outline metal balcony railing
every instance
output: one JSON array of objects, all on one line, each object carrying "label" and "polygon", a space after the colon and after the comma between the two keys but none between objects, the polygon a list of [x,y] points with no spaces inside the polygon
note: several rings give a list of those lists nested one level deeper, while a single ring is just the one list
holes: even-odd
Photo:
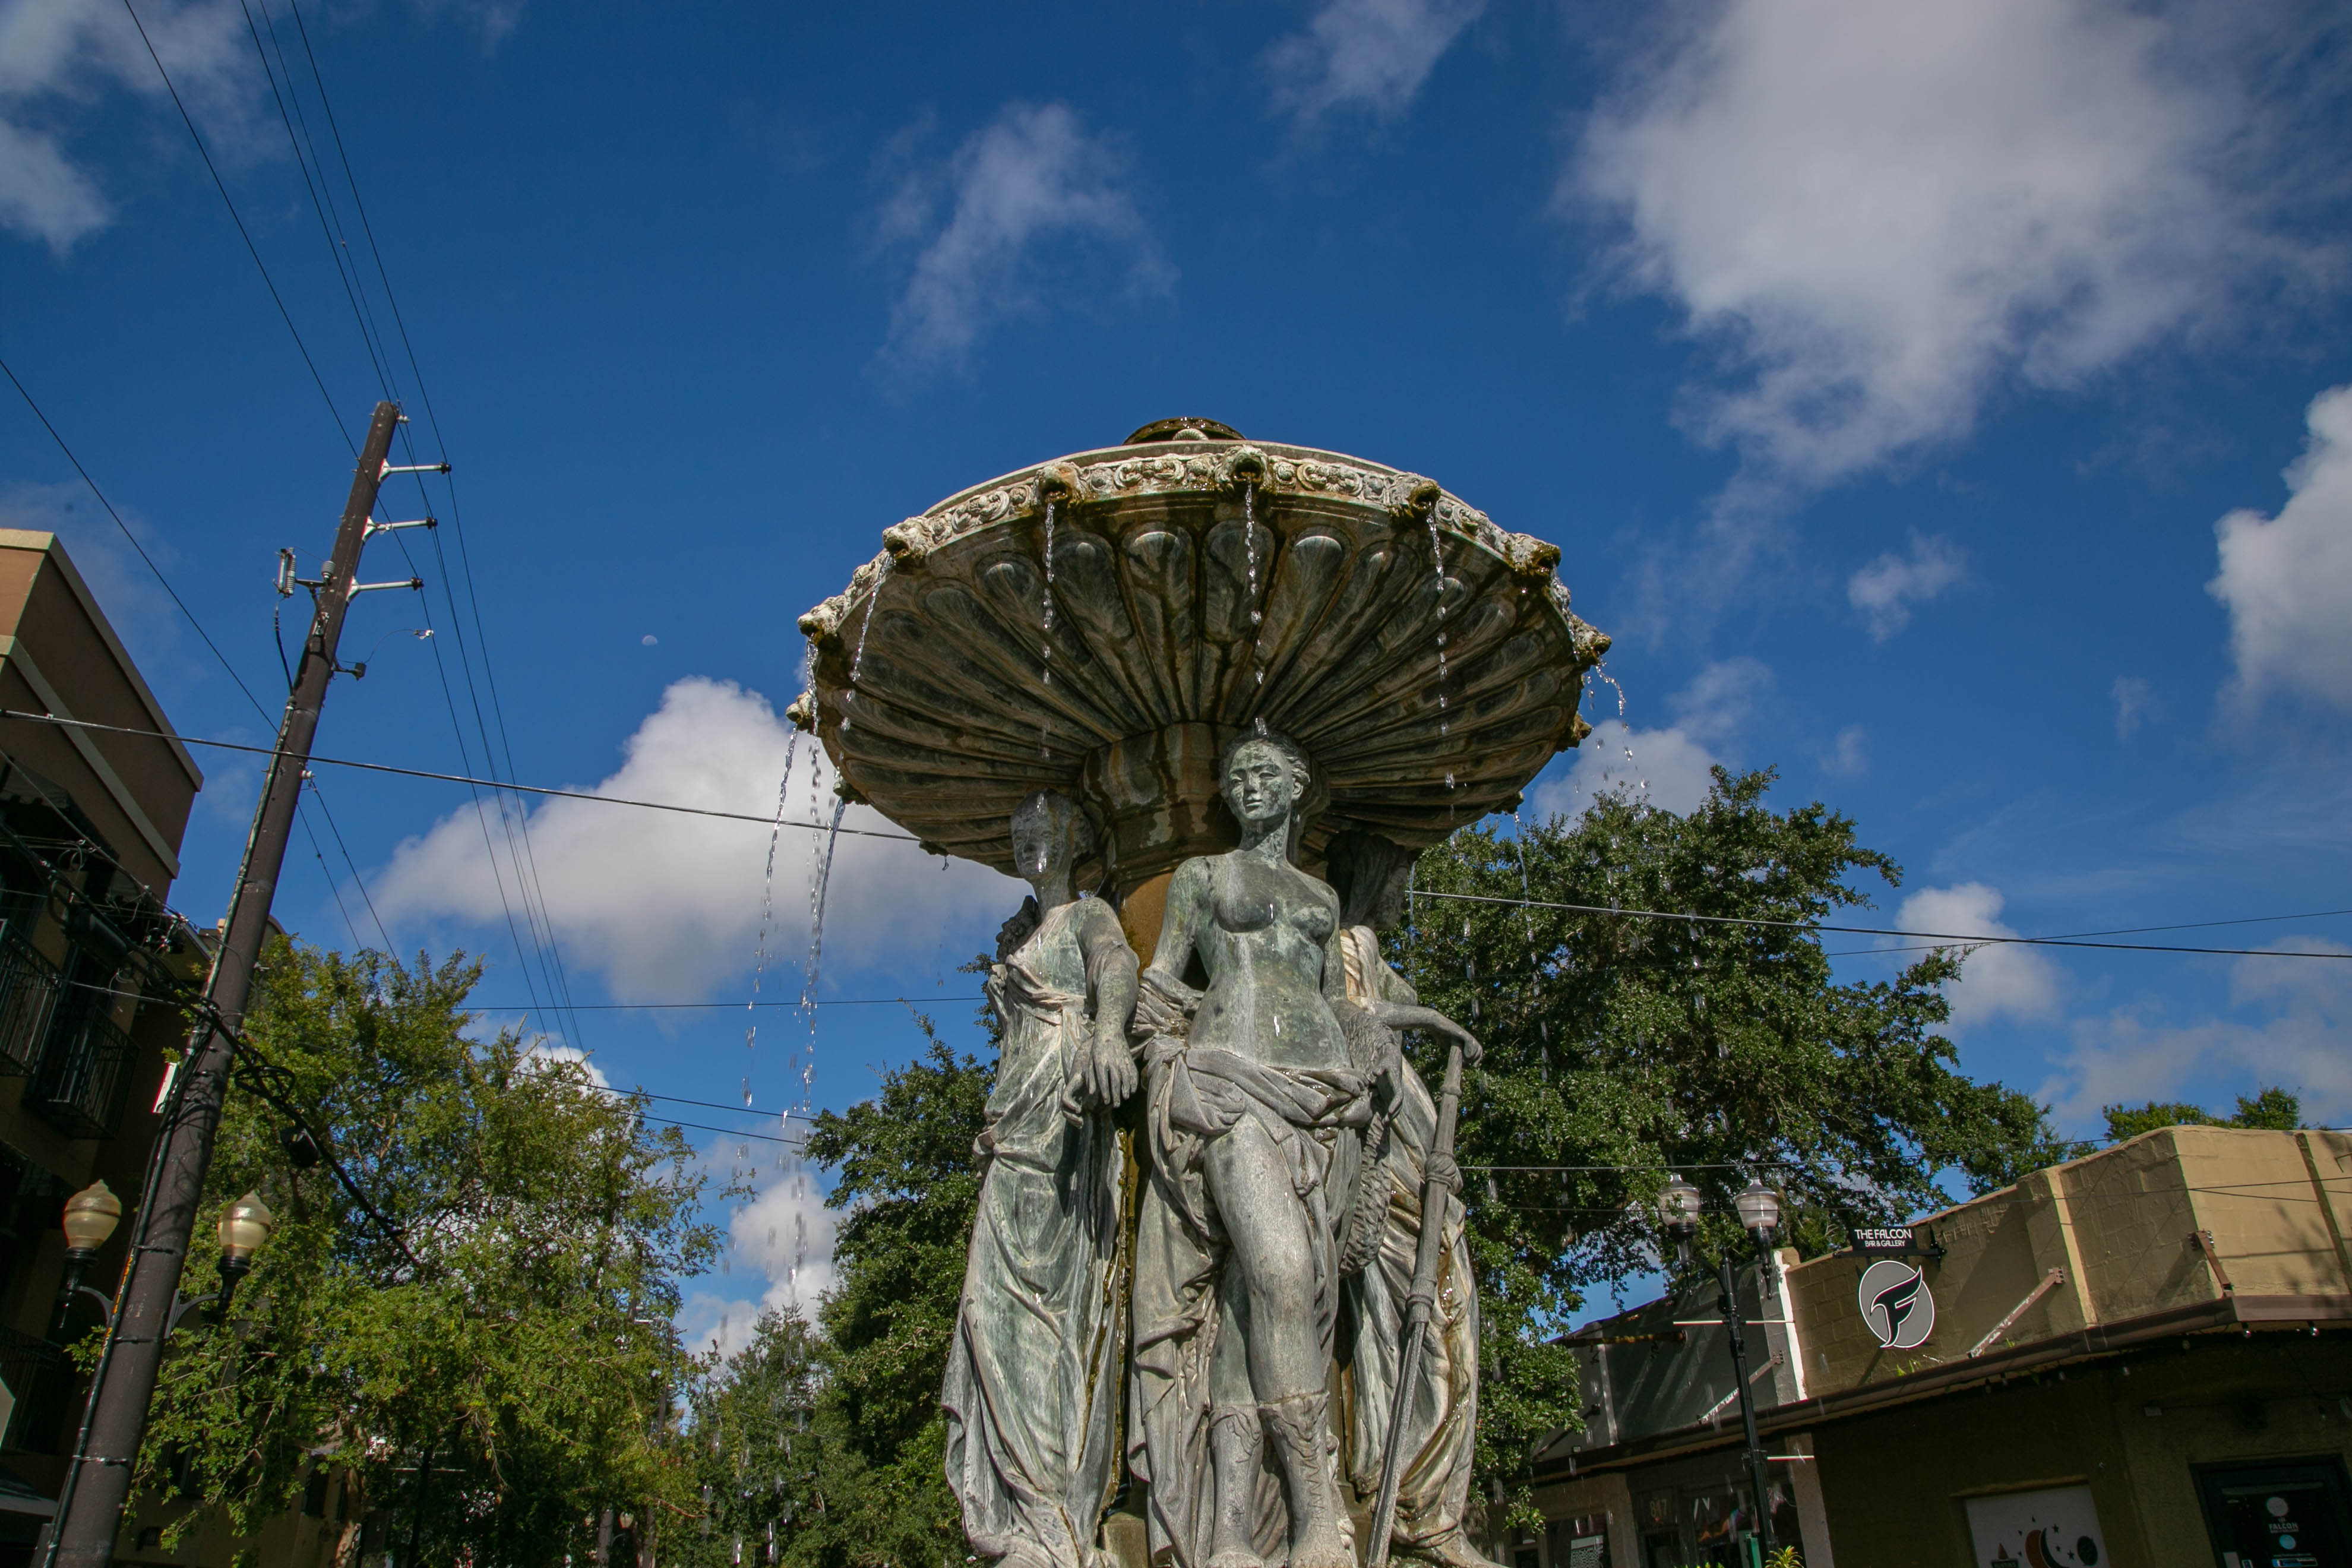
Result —
[{"label": "metal balcony railing", "polygon": [[57,1448],[65,1406],[72,1389],[73,1373],[64,1352],[55,1344],[0,1326],[0,1381],[15,1398],[4,1428],[0,1428],[0,1450],[53,1453]]},{"label": "metal balcony railing", "polygon": [[64,988],[59,970],[25,939],[16,921],[0,922],[0,1075],[22,1076],[32,1072],[39,1061]]},{"label": "metal balcony railing", "polygon": [[135,1050],[131,1038],[105,1015],[92,1012],[73,1020],[61,1020],[41,1058],[25,1098],[26,1107],[73,1139],[110,1138],[119,1129]]}]

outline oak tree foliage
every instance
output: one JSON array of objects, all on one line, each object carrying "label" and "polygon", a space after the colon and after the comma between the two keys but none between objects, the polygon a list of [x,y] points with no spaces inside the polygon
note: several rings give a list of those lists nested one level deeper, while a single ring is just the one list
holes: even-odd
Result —
[{"label": "oak tree foliage", "polygon": [[[680,1133],[645,1122],[642,1102],[595,1088],[582,1062],[536,1049],[512,1028],[482,1037],[465,1003],[481,966],[462,955],[407,966],[373,951],[349,957],[277,940],[267,952],[244,1032],[284,1104],[297,1106],[399,1239],[365,1215],[324,1163],[298,1164],[286,1145],[287,1117],[249,1091],[250,1068],[229,1097],[196,1234],[207,1238],[223,1205],[255,1189],[278,1220],[224,1326],[192,1314],[167,1356],[140,1468],[142,1489],[222,1510],[239,1534],[299,1505],[314,1452],[356,1476],[364,1512],[404,1563],[542,1565],[587,1542],[583,1519],[608,1504],[653,1521],[692,1514],[668,1438],[673,1398],[693,1371],[672,1326],[680,1282],[715,1257],[716,1233],[697,1216],[701,1181]],[[210,1289],[207,1246],[199,1247],[186,1290]]]},{"label": "oak tree foliage", "polygon": [[[1552,1340],[1588,1291],[1660,1267],[1654,1200],[1672,1171],[1698,1184],[1709,1207],[1700,1256],[1753,1252],[1731,1215],[1731,1194],[1757,1177],[1783,1193],[1787,1241],[1811,1254],[1843,1244],[1849,1226],[1884,1223],[1951,1202],[1948,1183],[1989,1191],[2037,1166],[2056,1145],[2042,1109],[2023,1093],[1964,1075],[1940,1027],[1949,1016],[1941,986],[1959,973],[1960,954],[1931,951],[1882,980],[1838,980],[1816,924],[1869,905],[1872,885],[1899,886],[1897,864],[1858,840],[1854,821],[1817,802],[1778,811],[1765,801],[1775,774],[1717,771],[1706,800],[1685,816],[1621,795],[1602,795],[1581,816],[1526,825],[1516,836],[1472,826],[1424,854],[1416,868],[1410,929],[1389,934],[1388,949],[1427,1002],[1471,1025],[1486,1047],[1482,1069],[1467,1076],[1458,1144],[1485,1311],[1480,1452],[1481,1483],[1512,1486],[1547,1430],[1578,1424],[1574,1363]],[[1417,1040],[1409,1047],[1433,1085],[1443,1068],[1443,1046]]]}]

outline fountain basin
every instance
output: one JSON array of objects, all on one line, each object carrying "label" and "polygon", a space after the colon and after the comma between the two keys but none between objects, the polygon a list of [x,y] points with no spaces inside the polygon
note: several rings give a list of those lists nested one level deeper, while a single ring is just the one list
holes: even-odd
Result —
[{"label": "fountain basin", "polygon": [[1583,679],[1609,640],[1570,612],[1555,546],[1504,529],[1430,479],[1339,453],[1241,439],[1213,423],[1162,421],[1124,445],[1056,458],[968,489],[884,531],[885,551],[799,623],[812,644],[813,684],[789,715],[821,737],[848,797],[872,805],[933,850],[1012,870],[1009,812],[1031,790],[1054,787],[1083,801],[1103,828],[1099,885],[1122,897],[1192,856],[1230,847],[1235,833],[1214,787],[1216,754],[1230,738],[1263,724],[1290,735],[1310,756],[1318,808],[1299,848],[1301,863],[1317,866],[1332,834],[1360,826],[1418,848],[1492,811],[1509,808],[1549,759],[1589,732],[1577,710]]}]

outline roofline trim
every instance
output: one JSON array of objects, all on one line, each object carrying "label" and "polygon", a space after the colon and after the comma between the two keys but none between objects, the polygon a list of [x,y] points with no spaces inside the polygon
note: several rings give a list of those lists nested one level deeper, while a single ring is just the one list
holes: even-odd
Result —
[{"label": "roofline trim", "polygon": [[0,548],[41,550],[58,564],[64,577],[154,722],[153,728],[163,734],[174,755],[196,789],[201,790],[205,778],[188,750],[177,738],[176,731],[68,553],[63,542],[53,531],[0,529]]},{"label": "roofline trim", "polygon": [[[153,824],[120,775],[103,755],[87,731],[71,725],[58,725],[151,850],[158,856],[172,880],[178,879],[180,864],[176,849]],[[49,711],[59,718],[72,718],[58,692],[40,673],[22,638],[0,634],[0,660],[13,665]]]},{"label": "roofline trim", "polygon": [[[2222,1297],[1997,1351],[1875,1385],[1843,1390],[1758,1411],[1759,1436],[1805,1431],[1827,1423],[1956,1393],[2024,1373],[2034,1373],[2092,1359],[2178,1335],[2262,1324],[2352,1323],[2352,1295],[2315,1294]],[[1738,1428],[1705,1427],[1693,1424],[1602,1448],[1577,1451],[1535,1467],[1532,1484],[1543,1485],[1744,1442]]]}]

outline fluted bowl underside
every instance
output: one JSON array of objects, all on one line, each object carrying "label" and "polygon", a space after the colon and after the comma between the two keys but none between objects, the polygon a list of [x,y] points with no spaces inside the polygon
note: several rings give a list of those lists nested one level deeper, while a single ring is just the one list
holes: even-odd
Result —
[{"label": "fluted bowl underside", "polygon": [[[1118,819],[1212,809],[1212,802],[1155,800],[1125,757],[1200,750],[1262,722],[1304,747],[1323,801],[1302,851],[1311,865],[1334,832],[1361,826],[1417,848],[1491,811],[1509,808],[1548,759],[1587,731],[1576,710],[1583,679],[1608,640],[1570,613],[1555,547],[1503,530],[1430,481],[1352,457],[1267,443],[1182,439],[1078,454],[976,487],[885,531],[886,551],[800,623],[813,644],[814,685],[792,716],[818,731],[851,797],[866,801],[936,850],[1013,870],[1007,816],[1024,794],[1046,786],[1086,799],[1134,863],[1145,845],[1183,837]],[[1161,787],[1197,794],[1213,786],[1196,767]]]}]

